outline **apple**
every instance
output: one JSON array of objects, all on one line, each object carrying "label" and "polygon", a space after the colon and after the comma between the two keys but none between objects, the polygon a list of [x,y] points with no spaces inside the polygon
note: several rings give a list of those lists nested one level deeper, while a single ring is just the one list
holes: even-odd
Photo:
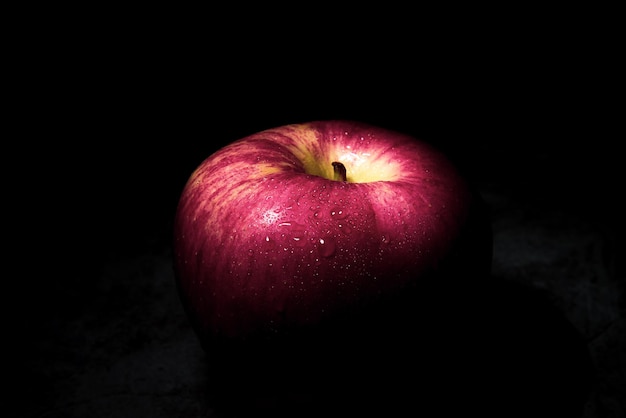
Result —
[{"label": "apple", "polygon": [[[352,120],[320,120],[271,128],[230,143],[209,156],[193,172],[182,190],[174,219],[173,262],[179,294],[197,336],[225,375],[230,375],[239,389],[243,384],[263,386],[268,379],[286,383],[287,390],[311,380],[310,376],[326,376],[326,381],[339,381],[348,376],[361,375],[351,383],[361,382],[364,356],[369,367],[387,371],[386,360],[396,361],[412,340],[417,322],[430,314],[423,306],[436,306],[442,294],[433,289],[463,289],[491,270],[491,223],[482,200],[451,160],[431,144],[404,133]],[[392,347],[383,355],[382,346]]]}]

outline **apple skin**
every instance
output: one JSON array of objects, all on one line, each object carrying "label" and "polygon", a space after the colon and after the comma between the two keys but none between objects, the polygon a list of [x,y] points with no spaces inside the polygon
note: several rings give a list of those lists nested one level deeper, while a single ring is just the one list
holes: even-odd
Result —
[{"label": "apple skin", "polygon": [[[426,305],[434,306],[435,289],[464,289],[490,272],[492,255],[491,226],[484,203],[449,159],[434,147],[411,136],[361,122],[346,120],[323,120],[283,126],[256,133],[229,144],[205,159],[190,177],[181,194],[174,221],[174,268],[180,297],[204,348],[223,360],[222,365],[232,373],[236,369],[262,379],[278,373],[280,361],[292,378],[319,372],[323,366],[346,367],[346,357],[338,364],[330,346],[342,345],[364,353],[363,347],[409,334],[414,318],[428,316]],[[335,160],[346,167],[347,181],[333,180]],[[353,371],[360,368],[355,360]]]}]

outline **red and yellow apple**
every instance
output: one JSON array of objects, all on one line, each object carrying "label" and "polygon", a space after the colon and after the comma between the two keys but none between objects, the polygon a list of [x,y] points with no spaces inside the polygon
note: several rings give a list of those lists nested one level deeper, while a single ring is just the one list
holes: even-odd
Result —
[{"label": "red and yellow apple", "polygon": [[[435,147],[406,134],[355,121],[329,120],[282,126],[255,133],[227,145],[205,159],[191,175],[183,189],[174,221],[174,265],[180,296],[203,346],[208,350],[227,347],[221,354],[234,354],[227,361],[250,367],[256,362],[269,362],[265,372],[274,373],[283,358],[298,376],[315,369],[333,355],[325,347],[347,344],[359,335],[369,341],[396,332],[410,334],[411,321],[407,310],[435,296],[425,294],[433,283],[452,286],[470,282],[491,269],[491,229],[480,198],[450,160]],[[308,368],[300,368],[301,363],[317,364]],[[292,345],[295,340],[307,343]]]}]

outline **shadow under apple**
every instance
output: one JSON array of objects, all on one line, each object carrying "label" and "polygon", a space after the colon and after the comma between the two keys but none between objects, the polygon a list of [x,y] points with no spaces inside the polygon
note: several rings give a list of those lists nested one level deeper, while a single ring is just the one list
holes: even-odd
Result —
[{"label": "shadow under apple", "polygon": [[430,416],[476,413],[484,417],[581,417],[593,377],[593,370],[586,344],[574,328],[543,293],[499,278],[490,277],[479,284],[474,280],[471,286],[431,283],[393,297],[373,309],[344,315],[341,319],[311,329],[295,330],[275,338],[261,338],[240,342],[218,342],[205,346],[209,362],[210,399],[216,411],[224,417],[256,416],[327,416],[331,414],[348,414],[356,416],[411,416],[428,410]]}]

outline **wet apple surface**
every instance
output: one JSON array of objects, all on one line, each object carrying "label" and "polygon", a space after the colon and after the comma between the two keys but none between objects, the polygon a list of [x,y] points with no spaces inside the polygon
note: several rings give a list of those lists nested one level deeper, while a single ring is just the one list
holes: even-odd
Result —
[{"label": "wet apple surface", "polygon": [[488,274],[491,262],[491,228],[485,208],[460,173],[444,155],[427,144],[404,134],[353,121],[320,121],[306,124],[283,126],[254,134],[228,145],[207,158],[192,174],[181,195],[174,226],[174,261],[182,299],[202,340],[218,335],[241,338],[256,334],[273,335],[287,328],[311,326],[377,303],[377,299],[405,291],[447,268],[464,271],[470,282]]}]

